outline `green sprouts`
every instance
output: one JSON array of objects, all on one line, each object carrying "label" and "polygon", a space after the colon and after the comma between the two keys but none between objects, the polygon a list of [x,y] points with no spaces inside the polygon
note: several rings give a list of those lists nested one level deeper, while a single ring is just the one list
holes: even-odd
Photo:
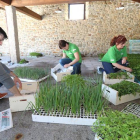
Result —
[{"label": "green sprouts", "polygon": [[19,77],[22,78],[33,79],[34,80],[42,78],[46,76],[47,74],[48,76],[48,68],[41,69],[37,68],[22,67],[17,67],[19,68],[14,69],[14,73]]},{"label": "green sprouts", "polygon": [[30,62],[26,60],[24,60],[26,59],[21,59],[19,63],[22,64]]},{"label": "green sprouts", "polygon": [[139,81],[140,79],[140,54],[128,54],[128,57],[129,67],[132,68],[133,72],[132,70],[132,74],[134,74]]},{"label": "green sprouts", "polygon": [[110,79],[130,79],[130,78],[126,72],[119,72],[115,73],[111,73],[106,76]]},{"label": "green sprouts", "polygon": [[140,124],[140,119],[135,116],[131,114],[127,114],[117,111],[108,110],[104,112],[104,114],[100,117],[98,117],[96,122],[94,123],[92,128],[93,132],[97,133],[97,135],[101,137],[104,140],[139,140],[140,136],[140,130],[139,132]]},{"label": "green sprouts", "polygon": [[71,87],[76,84],[76,86],[84,86],[85,85],[85,81],[84,80],[80,75],[75,74],[73,75],[68,75],[64,77],[63,78],[62,82],[63,82],[67,85],[65,86]]},{"label": "green sprouts", "polygon": [[29,56],[34,56],[39,57],[43,56],[42,53],[33,52],[29,54],[31,55]]},{"label": "green sprouts", "polygon": [[140,93],[140,85],[139,84],[127,81],[122,81],[122,82],[111,85],[109,86],[112,88],[118,91],[118,96],[120,97],[124,95],[131,94],[136,95],[136,93]]},{"label": "green sprouts", "polygon": [[[70,76],[66,76],[65,79],[65,83],[64,81],[58,84],[54,85],[51,84],[53,83],[46,82],[48,83],[44,83],[40,86],[40,90],[36,99],[36,107],[38,107],[38,108],[42,106],[46,112],[53,112],[57,111],[66,114],[67,112],[67,114],[71,113],[69,111],[74,114],[80,114],[80,109],[83,108],[85,109],[85,114],[95,113],[96,112],[101,111],[106,104],[106,101],[102,96],[103,93],[101,89],[102,82],[101,81],[97,81],[98,84],[95,86],[94,87],[92,83],[86,83],[81,76],[77,75],[72,75]],[[73,85],[72,83],[73,80]]]}]

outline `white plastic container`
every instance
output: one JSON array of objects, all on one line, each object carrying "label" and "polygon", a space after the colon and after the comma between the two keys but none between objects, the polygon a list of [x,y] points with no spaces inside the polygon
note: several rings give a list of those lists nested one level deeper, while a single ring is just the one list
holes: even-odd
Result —
[{"label": "white plastic container", "polygon": [[57,64],[54,68],[51,68],[51,76],[58,82],[62,80],[64,76],[68,75],[72,75],[71,74],[73,71],[73,67],[71,66],[67,68],[64,68],[61,64]]},{"label": "white plastic container", "polygon": [[58,112],[49,112],[49,114],[47,113],[42,109],[40,109],[40,114],[35,111],[32,115],[32,121],[39,122],[54,123],[65,124],[80,125],[87,125],[92,126],[93,124],[97,119],[97,115],[95,114],[92,115],[91,113],[88,117],[86,114],[85,115],[83,110],[81,111],[79,112],[81,112],[80,115],[76,114],[78,115],[74,115],[70,113],[71,114],[66,114],[64,115],[62,111],[62,113]]}]

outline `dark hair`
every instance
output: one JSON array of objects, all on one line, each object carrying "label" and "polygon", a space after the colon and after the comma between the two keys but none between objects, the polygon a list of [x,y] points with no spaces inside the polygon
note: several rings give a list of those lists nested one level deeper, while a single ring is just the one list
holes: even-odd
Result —
[{"label": "dark hair", "polygon": [[111,46],[117,45],[115,44],[117,43],[118,44],[122,44],[120,43],[124,44],[127,40],[125,36],[121,35],[117,36],[119,37],[115,37],[111,40],[110,45]]},{"label": "dark hair", "polygon": [[0,35],[1,33],[4,37],[4,39],[8,39],[6,32],[0,27]]},{"label": "dark hair", "polygon": [[64,40],[60,40],[59,43],[59,48],[61,49],[65,47],[67,46],[65,45],[70,43]]}]

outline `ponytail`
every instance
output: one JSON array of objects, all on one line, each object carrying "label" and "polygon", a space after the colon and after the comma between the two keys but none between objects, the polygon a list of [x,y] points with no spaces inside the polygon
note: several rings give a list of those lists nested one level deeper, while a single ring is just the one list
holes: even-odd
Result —
[{"label": "ponytail", "polygon": [[123,45],[127,40],[125,36],[121,35],[118,36],[113,38],[110,43],[110,46],[113,46],[117,44],[115,43],[120,44],[122,43]]},{"label": "ponytail", "polygon": [[110,46],[114,46],[116,43],[117,37],[115,37],[111,40],[110,45]]}]

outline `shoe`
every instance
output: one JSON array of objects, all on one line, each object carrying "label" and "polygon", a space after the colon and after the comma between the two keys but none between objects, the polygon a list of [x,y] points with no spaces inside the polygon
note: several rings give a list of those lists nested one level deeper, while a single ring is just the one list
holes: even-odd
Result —
[{"label": "shoe", "polygon": [[0,93],[0,99],[4,98],[7,94],[8,93]]},{"label": "shoe", "polygon": [[78,74],[81,74],[81,70],[80,70]]},{"label": "shoe", "polygon": [[102,74],[101,70],[100,72],[100,67],[98,65],[97,70],[97,72],[98,74]]}]

